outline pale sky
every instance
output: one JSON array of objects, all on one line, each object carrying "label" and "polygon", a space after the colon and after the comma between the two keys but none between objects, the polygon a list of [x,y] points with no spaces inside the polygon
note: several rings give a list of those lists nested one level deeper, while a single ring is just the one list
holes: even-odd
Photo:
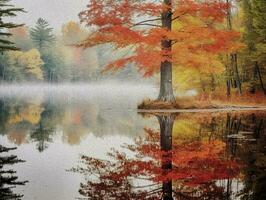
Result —
[{"label": "pale sky", "polygon": [[11,2],[18,7],[22,7],[28,12],[26,13],[17,14],[19,15],[11,20],[17,23],[23,23],[29,26],[33,26],[36,22],[39,17],[46,19],[54,29],[55,29],[57,33],[61,31],[61,25],[71,20],[74,21],[79,21],[78,17],[78,13],[85,8],[89,1],[90,0],[12,0]]}]

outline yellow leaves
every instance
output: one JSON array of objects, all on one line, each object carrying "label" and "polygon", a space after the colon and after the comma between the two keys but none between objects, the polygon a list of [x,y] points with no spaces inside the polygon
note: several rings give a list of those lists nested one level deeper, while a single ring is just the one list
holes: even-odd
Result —
[{"label": "yellow leaves", "polygon": [[17,114],[12,114],[9,119],[8,122],[10,124],[15,124],[24,121],[26,121],[32,124],[36,124],[40,121],[41,117],[41,113],[43,110],[39,102],[31,102],[31,103],[27,105]]},{"label": "yellow leaves", "polygon": [[36,49],[32,49],[21,56],[21,64],[23,64],[28,72],[35,76],[36,78],[40,80],[43,79],[43,76],[42,72],[41,67],[44,63],[43,62],[41,59],[39,51]]},{"label": "yellow leaves", "polygon": [[32,104],[28,106],[27,109],[26,109],[21,113],[21,117],[25,120],[33,124],[37,124],[40,120],[41,116],[41,113],[43,109],[39,106],[41,105]]},{"label": "yellow leaves", "polygon": [[167,36],[175,42],[173,46],[173,53],[174,73],[174,85],[180,90],[192,89],[199,87],[200,83],[200,78],[203,74],[220,73],[224,71],[225,67],[220,58],[220,54],[223,53],[235,50],[239,47],[236,43],[232,43],[232,39],[237,37],[239,33],[233,33],[226,31],[219,30],[213,26],[208,26],[202,18],[190,15],[182,17],[182,20],[176,21],[173,22],[173,30]]},{"label": "yellow leaves", "polygon": [[22,116],[18,115],[13,115],[9,118],[8,123],[11,124],[15,124],[22,121],[23,120]]},{"label": "yellow leaves", "polygon": [[174,66],[173,71],[173,84],[174,90],[178,91],[179,92],[184,92],[187,90],[198,88],[200,86],[199,79],[199,78],[201,75],[198,69],[190,68],[182,66]]},{"label": "yellow leaves", "polygon": [[16,51],[10,52],[8,53],[10,60],[10,64],[15,66],[19,66],[23,72],[24,71],[31,76],[28,78],[30,78],[34,77],[35,79],[42,80],[43,78],[43,73],[41,69],[41,66],[44,64],[41,58],[41,56],[38,50],[36,49],[32,49],[26,52]]},{"label": "yellow leaves", "polygon": [[62,30],[63,40],[65,44],[69,45],[73,45],[86,39],[87,35],[87,32],[81,28],[80,24],[76,22],[72,21],[71,21],[66,24],[63,25]]},{"label": "yellow leaves", "polygon": [[173,136],[174,140],[191,141],[195,140],[196,137],[197,139],[198,134],[198,130],[199,124],[195,121],[188,120],[184,119],[179,119],[175,121],[173,128]]}]

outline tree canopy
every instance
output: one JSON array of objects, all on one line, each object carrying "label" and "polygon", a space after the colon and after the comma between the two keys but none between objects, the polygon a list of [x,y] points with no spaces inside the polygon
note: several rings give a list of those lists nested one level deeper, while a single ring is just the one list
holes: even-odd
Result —
[{"label": "tree canopy", "polygon": [[[222,23],[226,15],[226,10],[229,5],[220,1],[211,0],[205,1],[193,1],[189,0],[175,1],[169,4],[161,1],[134,1],[126,0],[122,1],[108,0],[102,0],[100,1],[92,0],[84,11],[80,13],[81,22],[88,26],[96,27],[84,42],[79,45],[85,48],[100,44],[112,43],[115,48],[133,48],[133,55],[123,57],[108,65],[108,69],[117,69],[123,67],[130,62],[135,63],[142,72],[147,76],[159,71],[161,62],[168,60],[175,64],[184,65],[187,67],[203,67],[207,70],[214,70],[216,66],[215,63],[211,63],[211,59],[203,60],[204,55],[206,55],[236,51],[240,45],[234,41],[239,37],[239,33],[229,30],[224,30],[218,27],[216,23]],[[171,10],[169,14],[173,23],[178,24],[170,30],[163,26],[161,14],[167,9]],[[171,40],[172,49],[161,49],[160,43],[164,40]],[[192,20],[193,17],[198,18],[196,22]]]}]

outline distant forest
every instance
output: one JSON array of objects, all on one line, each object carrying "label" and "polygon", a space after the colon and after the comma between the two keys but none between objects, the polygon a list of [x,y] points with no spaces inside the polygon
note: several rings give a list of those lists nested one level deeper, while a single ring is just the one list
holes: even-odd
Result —
[{"label": "distant forest", "polygon": [[[51,82],[93,81],[111,78],[110,77],[110,73],[104,73],[102,72],[107,63],[115,56],[110,54],[111,46],[103,45],[93,48],[84,50],[84,49],[74,46],[86,38],[88,32],[77,23],[72,21],[68,22],[62,27],[62,31],[60,35],[55,35],[54,30],[45,19],[40,18],[36,23],[35,27],[20,26],[9,30],[12,35],[10,39],[20,51],[12,51],[4,52],[0,57],[0,80],[8,82],[42,81]],[[112,78],[117,79],[123,79],[130,80],[140,78],[140,76],[133,66],[129,67],[115,74],[112,74]]]}]

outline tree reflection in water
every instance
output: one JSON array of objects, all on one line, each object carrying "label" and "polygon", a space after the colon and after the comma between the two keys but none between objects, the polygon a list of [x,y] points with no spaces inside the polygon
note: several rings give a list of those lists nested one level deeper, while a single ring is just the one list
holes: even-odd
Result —
[{"label": "tree reflection in water", "polygon": [[237,178],[240,170],[240,166],[234,158],[226,155],[226,143],[217,139],[200,140],[190,141],[183,140],[173,137],[173,126],[175,119],[175,115],[161,115],[157,116],[160,126],[160,134],[150,129],[145,129],[145,136],[139,137],[134,141],[134,144],[125,144],[123,147],[125,151],[120,151],[113,149],[108,153],[110,160],[103,160],[94,158],[87,156],[82,156],[82,165],[72,170],[78,172],[87,176],[86,182],[81,184],[80,190],[80,194],[90,199],[162,199],[166,200],[177,199],[226,199],[226,188],[216,183],[220,180],[224,180]]},{"label": "tree reflection in water", "polygon": [[13,190],[17,185],[24,185],[28,182],[26,181],[17,181],[18,177],[16,175],[16,171],[15,171],[11,169],[7,169],[7,166],[13,165],[17,163],[24,162],[26,162],[25,161],[18,159],[17,156],[13,155],[7,155],[5,156],[1,154],[6,153],[12,150],[14,150],[17,148],[7,148],[1,145],[0,146],[0,199],[3,200],[9,200],[14,199],[18,200],[22,199],[23,195],[14,193]]}]

